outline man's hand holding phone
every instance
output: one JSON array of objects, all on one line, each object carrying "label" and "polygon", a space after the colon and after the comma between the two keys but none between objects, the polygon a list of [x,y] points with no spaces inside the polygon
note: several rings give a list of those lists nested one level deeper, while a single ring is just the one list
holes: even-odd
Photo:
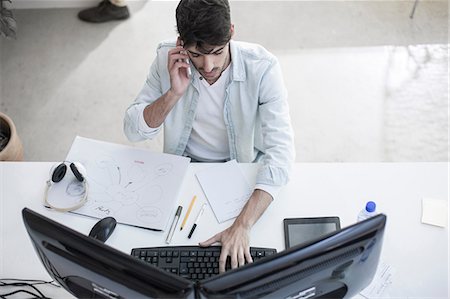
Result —
[{"label": "man's hand holding phone", "polygon": [[168,51],[168,68],[170,76],[171,88],[170,90],[176,95],[181,97],[185,92],[190,82],[190,70],[189,57],[185,49],[183,48],[181,39],[178,37],[176,47]]}]

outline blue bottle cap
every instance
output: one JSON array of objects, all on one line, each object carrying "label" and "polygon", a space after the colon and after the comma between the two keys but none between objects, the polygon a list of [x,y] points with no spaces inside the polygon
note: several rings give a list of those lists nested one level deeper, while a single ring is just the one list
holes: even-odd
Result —
[{"label": "blue bottle cap", "polygon": [[375,202],[371,201],[369,201],[368,203],[367,201],[366,207],[366,211],[370,213],[374,212],[376,208],[376,206]]}]

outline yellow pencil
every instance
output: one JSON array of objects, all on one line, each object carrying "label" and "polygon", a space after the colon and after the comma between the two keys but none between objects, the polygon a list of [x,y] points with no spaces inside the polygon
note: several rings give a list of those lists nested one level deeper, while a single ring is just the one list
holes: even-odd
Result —
[{"label": "yellow pencil", "polygon": [[189,216],[193,206],[196,200],[196,196],[195,195],[192,199],[188,209],[181,225],[180,230],[181,231],[186,223],[187,220]]}]

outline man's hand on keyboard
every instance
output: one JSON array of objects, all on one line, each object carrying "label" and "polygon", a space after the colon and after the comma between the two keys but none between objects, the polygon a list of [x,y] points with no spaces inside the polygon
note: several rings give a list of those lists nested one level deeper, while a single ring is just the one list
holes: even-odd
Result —
[{"label": "man's hand on keyboard", "polygon": [[252,263],[253,260],[250,254],[249,241],[249,237],[250,229],[240,224],[237,218],[233,225],[204,242],[199,243],[200,246],[205,247],[209,246],[219,241],[222,245],[222,248],[219,260],[219,272],[221,273],[225,272],[226,264],[228,256],[230,257],[231,265],[232,269],[245,265],[245,263]]},{"label": "man's hand on keyboard", "polygon": [[233,269],[239,266],[243,266],[246,262],[252,262],[252,258],[249,251],[249,235],[251,228],[254,224],[264,212],[273,200],[271,195],[263,190],[255,189],[254,191],[231,227],[217,234],[208,240],[199,244],[201,246],[209,246],[219,241],[222,245],[222,249],[220,257],[219,269],[220,273],[225,272],[226,260],[229,255],[231,259],[231,268]]}]

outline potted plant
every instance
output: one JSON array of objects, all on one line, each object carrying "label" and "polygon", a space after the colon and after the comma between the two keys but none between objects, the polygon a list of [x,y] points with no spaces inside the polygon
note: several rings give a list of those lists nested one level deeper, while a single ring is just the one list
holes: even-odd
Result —
[{"label": "potted plant", "polygon": [[11,10],[7,9],[5,5],[5,2],[10,2],[11,4],[11,0],[0,0],[0,36],[2,36],[8,38],[16,38],[16,31],[17,29],[16,22],[13,15]]},{"label": "potted plant", "polygon": [[12,120],[8,116],[1,112],[0,113],[0,161],[23,161],[23,149],[21,141],[18,135],[14,124]]},{"label": "potted plant", "polygon": [[[0,161],[19,161],[23,160],[23,147],[13,122],[8,116],[0,112]],[[0,37],[11,38],[16,38],[16,22],[11,10],[7,9],[5,2],[11,2],[11,0],[0,0]]]}]

